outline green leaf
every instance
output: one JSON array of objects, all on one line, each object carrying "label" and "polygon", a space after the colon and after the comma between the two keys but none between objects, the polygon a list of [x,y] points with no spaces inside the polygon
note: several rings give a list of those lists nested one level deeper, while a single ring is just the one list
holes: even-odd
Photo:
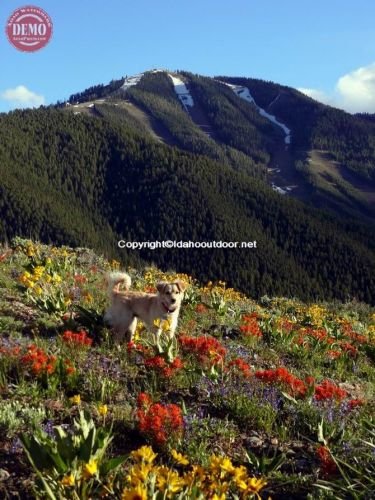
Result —
[{"label": "green leaf", "polygon": [[38,441],[36,437],[32,436],[29,438],[22,434],[20,437],[21,442],[25,450],[30,457],[38,470],[47,469],[51,467],[50,453],[48,453],[45,446]]},{"label": "green leaf", "polygon": [[274,457],[269,465],[269,472],[274,471],[276,471],[286,460],[286,456],[283,454],[279,455],[275,455],[275,457]]},{"label": "green leaf", "polygon": [[103,463],[100,467],[100,474],[104,476],[116,468],[124,462],[127,458],[126,456],[119,456],[121,457],[116,457],[109,460]]},{"label": "green leaf", "polygon": [[93,454],[94,454],[94,444],[96,435],[96,431],[93,427],[89,432],[89,433],[87,437],[81,445],[80,448],[79,452],[79,456],[83,461],[88,462]]},{"label": "green leaf", "polygon": [[290,395],[288,393],[281,391],[283,392],[281,392],[284,397],[290,401],[291,401],[296,404],[298,404],[298,401]]},{"label": "green leaf", "polygon": [[24,449],[27,457],[28,457],[29,461],[36,472],[36,473],[42,482],[45,490],[50,500],[57,500],[57,498],[54,494],[48,483],[39,469],[33,459],[33,457],[29,451],[29,449],[24,443],[22,435],[20,438],[23,445],[24,445]]},{"label": "green leaf", "polygon": [[[67,465],[62,458],[58,452],[54,453],[53,452],[50,456],[56,466],[57,469],[59,473],[65,473],[68,469]],[[48,467],[51,468],[51,467],[52,466]]]}]

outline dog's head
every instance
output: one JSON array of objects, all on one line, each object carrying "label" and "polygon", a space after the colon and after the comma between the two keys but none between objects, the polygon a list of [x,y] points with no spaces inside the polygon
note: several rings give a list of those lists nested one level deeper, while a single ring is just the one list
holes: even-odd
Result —
[{"label": "dog's head", "polygon": [[184,292],[187,286],[182,280],[177,280],[171,283],[165,282],[159,282],[156,286],[158,292],[160,297],[162,307],[166,313],[172,313],[179,308],[183,298]]}]

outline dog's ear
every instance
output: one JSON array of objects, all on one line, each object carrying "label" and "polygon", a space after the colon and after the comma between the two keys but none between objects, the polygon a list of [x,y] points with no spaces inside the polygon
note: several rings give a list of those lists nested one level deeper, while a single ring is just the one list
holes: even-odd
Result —
[{"label": "dog's ear", "polygon": [[180,280],[176,280],[178,281],[175,281],[175,283],[177,286],[180,292],[182,293],[186,290],[187,286],[187,285],[184,281]]},{"label": "dog's ear", "polygon": [[162,294],[163,293],[164,293],[166,285],[168,285],[168,283],[166,282],[160,282],[156,284],[156,288],[158,292]]}]

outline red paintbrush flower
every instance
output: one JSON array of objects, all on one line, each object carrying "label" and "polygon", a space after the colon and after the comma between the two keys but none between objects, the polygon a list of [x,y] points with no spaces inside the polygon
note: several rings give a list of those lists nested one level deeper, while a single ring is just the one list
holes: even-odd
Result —
[{"label": "red paintbrush flower", "polygon": [[316,385],[315,390],[315,399],[319,401],[330,399],[334,399],[341,400],[347,396],[347,392],[339,387],[335,384],[325,379],[320,385]]},{"label": "red paintbrush flower", "polygon": [[74,332],[68,330],[63,333],[62,339],[65,343],[70,344],[74,346],[91,346],[93,341],[94,340],[87,336],[87,332],[86,331]]},{"label": "red paintbrush flower", "polygon": [[170,404],[152,403],[151,399],[147,394],[141,393],[138,397],[138,408],[136,414],[137,421],[139,430],[149,438],[153,442],[157,445],[162,446],[166,444],[169,439],[181,435],[183,428],[183,421],[181,409],[176,404]]},{"label": "red paintbrush flower", "polygon": [[316,451],[318,457],[320,462],[320,466],[322,473],[323,476],[329,476],[333,475],[338,472],[337,471],[337,466],[333,459],[329,450],[326,446],[319,446]]},{"label": "red paintbrush flower", "polygon": [[304,396],[307,390],[305,383],[300,379],[292,374],[284,367],[280,367],[273,370],[259,370],[255,372],[255,376],[259,379],[267,383],[280,383],[287,387],[291,392],[295,396]]},{"label": "red paintbrush flower", "polygon": [[203,304],[198,304],[195,309],[196,312],[200,314],[206,313],[208,311],[207,307]]},{"label": "red paintbrush flower", "polygon": [[243,315],[242,320],[243,324],[239,327],[241,332],[246,336],[261,337],[262,337],[262,332],[259,326],[257,321],[258,315],[257,313],[253,313],[250,315]]},{"label": "red paintbrush flower", "polygon": [[228,366],[229,368],[233,368],[239,373],[246,378],[249,378],[251,375],[251,369],[249,364],[245,362],[242,358],[236,358],[230,362]]},{"label": "red paintbrush flower", "polygon": [[226,354],[226,350],[220,342],[214,338],[209,336],[193,337],[185,335],[180,335],[179,340],[180,344],[183,351],[184,352],[193,356],[201,363],[210,367],[221,363],[224,361]]}]

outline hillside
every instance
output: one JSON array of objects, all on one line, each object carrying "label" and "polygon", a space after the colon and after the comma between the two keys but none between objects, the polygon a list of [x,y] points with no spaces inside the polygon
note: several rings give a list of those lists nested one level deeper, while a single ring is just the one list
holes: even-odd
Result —
[{"label": "hillside", "polygon": [[192,155],[153,141],[126,125],[50,109],[36,111],[14,112],[0,120],[1,142],[8,145],[2,152],[2,238],[28,234],[46,241],[83,245],[88,242],[97,248],[119,256],[115,241],[120,237],[128,241],[160,240],[229,241],[257,241],[259,250],[192,250],[186,253],[176,250],[144,251],[120,255],[124,259],[142,258],[167,267],[173,266],[184,272],[192,271],[200,279],[224,279],[243,290],[258,296],[275,293],[311,298],[320,296],[346,299],[350,295],[369,302],[373,301],[375,266],[371,234],[360,227],[351,230],[291,199],[284,199],[259,180],[222,163],[215,162],[207,157]]},{"label": "hillside", "polygon": [[296,300],[264,297],[259,303],[220,282],[205,285],[186,275],[160,271],[156,268],[129,268],[134,289],[152,292],[159,281],[182,279],[188,284],[177,329],[177,338],[168,342],[168,321],[161,322],[163,332],[159,343],[139,325],[133,344],[114,345],[110,330],[103,323],[103,313],[108,304],[104,274],[120,267],[117,261],[107,261],[90,250],[41,245],[29,240],[15,239],[10,247],[0,247],[0,497],[5,498],[124,499],[205,498],[297,500],[373,498],[375,493],[373,452],[375,435],[374,406],[375,309],[358,303],[304,303]]},{"label": "hillside", "polygon": [[320,103],[302,94],[294,89],[269,82],[248,78],[237,78],[219,77],[224,81],[249,87],[256,102],[265,109],[270,108],[279,118],[290,126],[293,132],[292,146],[296,149],[319,149],[328,151],[334,155],[336,160],[344,163],[350,169],[365,178],[374,180],[375,170],[373,161],[374,155],[374,142],[375,128],[370,119],[366,119],[366,115],[351,115],[343,111]]},{"label": "hillside", "polygon": [[[362,114],[352,115],[317,102],[292,88],[251,78],[239,78],[220,76],[213,79],[185,72],[175,73],[159,70],[154,70],[129,79],[124,83],[125,79],[100,88],[96,95],[111,97],[120,96],[138,106],[164,128],[167,143],[173,136],[174,143],[185,149],[222,159],[230,152],[232,164],[247,164],[248,173],[254,171],[263,176],[267,173],[268,181],[279,193],[291,195],[312,205],[327,209],[342,216],[364,218],[371,223],[375,214],[375,207],[372,197],[366,197],[366,190],[375,191],[374,164],[374,145],[375,129],[371,115]],[[334,189],[318,179],[308,168],[310,154],[315,150],[329,156],[340,165],[340,174],[334,178]],[[178,98],[178,86],[173,89],[173,79],[180,81],[185,87],[193,105],[185,108],[182,100]],[[83,100],[95,97],[96,86],[78,95]],[[350,193],[341,186],[345,182],[354,188]],[[284,135],[285,130],[291,131],[287,144]],[[249,165],[247,157],[251,157],[253,163]],[[362,188],[363,181],[367,189]]]},{"label": "hillside", "polygon": [[[280,295],[305,299],[353,299],[375,304],[375,265],[373,212],[374,193],[371,182],[372,170],[356,150],[343,150],[346,136],[333,135],[330,147],[336,144],[336,154],[310,148],[326,147],[310,137],[326,137],[312,117],[324,114],[326,126],[334,119],[346,121],[349,134],[361,132],[366,120],[319,105],[296,91],[256,80],[230,79],[230,88],[223,77],[212,79],[186,73],[155,71],[97,86],[71,97],[70,105],[0,114],[0,215],[0,239],[9,241],[15,236],[31,237],[37,240],[75,246],[90,246],[125,263],[153,262],[163,267],[190,273],[203,281],[221,279],[254,297]],[[129,241],[257,241],[257,249],[210,250],[198,249],[183,251],[175,249],[128,251],[117,249],[118,239]],[[284,186],[275,179],[290,175],[299,184]],[[256,106],[232,86],[250,89]],[[370,124],[360,139],[371,141],[372,128]],[[320,208],[330,208],[334,213],[323,212],[311,206],[308,199]],[[286,173],[275,167],[276,160],[288,167]],[[265,110],[269,105],[277,115],[275,119]],[[350,157],[354,160],[343,168],[341,162]],[[290,127],[290,142],[286,141],[286,127]],[[366,151],[368,163],[372,157],[369,146]],[[306,128],[297,124],[304,116]]]}]

